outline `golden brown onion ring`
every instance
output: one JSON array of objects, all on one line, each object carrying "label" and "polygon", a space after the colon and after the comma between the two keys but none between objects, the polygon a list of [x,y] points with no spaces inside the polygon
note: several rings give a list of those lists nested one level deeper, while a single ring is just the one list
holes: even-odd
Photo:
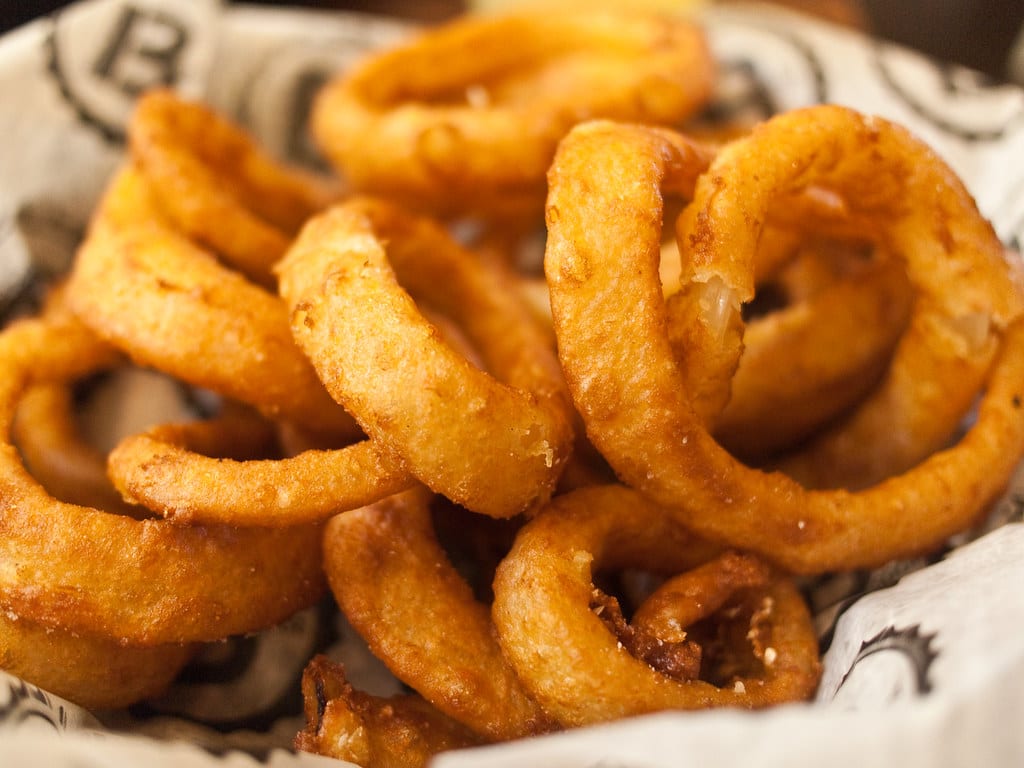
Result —
[{"label": "golden brown onion ring", "polygon": [[306,726],[294,739],[295,749],[351,762],[365,768],[423,768],[431,757],[443,751],[479,745],[480,740],[472,731],[444,715],[416,694],[396,695],[385,699],[355,690],[346,679],[343,666],[332,662],[324,656],[315,656],[303,672],[302,687]]},{"label": "golden brown onion ring", "polygon": [[662,639],[683,639],[692,625],[717,613],[734,595],[738,590],[763,587],[771,581],[771,568],[754,556],[727,551],[715,558],[666,580],[644,599],[630,618],[630,624],[633,628]]},{"label": "golden brown onion ring", "polygon": [[76,422],[71,388],[64,384],[53,383],[34,387],[27,391],[19,402],[12,428],[12,438],[27,469],[49,494],[64,502],[100,508],[110,512],[136,516],[148,514],[146,510],[126,504],[112,484],[106,473],[106,459],[100,451],[83,438]]},{"label": "golden brown onion ring", "polygon": [[285,307],[279,298],[219,264],[213,257],[165,224],[155,209],[145,180],[129,166],[119,172],[106,192],[87,235],[78,252],[67,285],[67,299],[75,312],[99,335],[127,353],[137,364],[152,367],[192,384],[254,406],[270,417],[287,417],[316,430],[359,435],[351,418],[332,400],[292,338]]},{"label": "golden brown onion ring", "polygon": [[308,526],[274,530],[176,526],[159,520],[139,520],[55,500],[27,472],[10,440],[11,423],[22,394],[37,384],[73,381],[117,360],[117,354],[61,306],[43,316],[15,322],[0,333],[0,405],[0,496],[6,500],[0,518],[0,606],[8,613],[59,630],[103,635],[124,643],[151,645],[218,639],[271,626],[316,600],[323,591],[319,527]]},{"label": "golden brown onion ring", "polygon": [[167,644],[148,647],[126,646],[109,638],[82,634],[41,625],[24,618],[10,617],[0,610],[0,668],[49,692],[91,710],[117,709],[163,693],[195,652],[195,646],[188,644]]},{"label": "golden brown onion ring", "polygon": [[[660,281],[662,226],[665,197],[689,199],[696,182],[713,158],[713,151],[671,130],[594,120],[576,127],[562,143],[549,174],[550,191],[546,214],[548,230],[545,260],[555,331],[568,322],[588,324],[594,352],[626,375],[643,360],[623,353],[620,326],[610,316],[588,310],[601,302],[580,301],[572,306],[573,318],[561,318],[569,309],[560,299],[564,285],[585,292],[596,269],[616,270],[634,262],[655,266],[655,277],[620,305],[621,295],[612,289],[602,298],[640,316],[657,313],[657,328],[666,329],[667,321]],[[693,290],[684,297],[677,291],[675,343],[689,348],[688,358],[701,364],[671,367],[684,377],[686,390],[701,413],[708,417],[718,413],[728,400],[729,388],[742,348],[742,325],[738,311],[732,312],[730,284],[747,280],[746,274],[723,275],[701,290]],[[658,421],[660,403],[649,403],[645,394],[637,393],[636,408],[648,408],[651,421]],[[600,218],[592,222],[579,212],[592,206]],[[582,386],[578,371],[563,364],[563,369]],[[679,270],[685,284],[689,284],[688,267],[684,263]],[[585,409],[580,411],[586,424],[589,415]],[[601,414],[615,420],[615,413]],[[560,361],[566,353],[559,348]]]},{"label": "golden brown onion ring", "polygon": [[[752,707],[805,699],[814,693],[820,675],[817,641],[806,605],[799,593],[784,581],[774,583],[770,593],[776,604],[771,619],[772,657],[747,685],[731,680],[723,687],[700,679],[678,680],[634,656],[591,607],[594,590],[593,575],[600,570],[633,567],[678,574],[706,561],[710,548],[679,525],[671,515],[629,488],[615,485],[590,487],[556,497],[549,506],[520,530],[512,549],[496,570],[492,613],[501,647],[525,686],[545,710],[566,728],[669,709],[693,710],[719,706]],[[653,628],[661,607],[652,610],[647,627]]]},{"label": "golden brown onion ring", "polygon": [[307,449],[292,457],[279,458],[270,454],[245,458],[224,456],[225,447],[245,441],[252,428],[251,420],[219,419],[211,421],[161,425],[122,440],[108,456],[108,473],[124,498],[178,522],[248,526],[285,526],[322,521],[335,514],[366,505],[413,486],[415,481],[400,459],[383,453],[375,441],[363,440],[337,449]]},{"label": "golden brown onion ring", "polygon": [[685,19],[631,12],[586,14],[554,13],[467,17],[420,34],[402,46],[371,56],[327,85],[313,108],[312,129],[322,149],[357,191],[381,195],[435,214],[539,212],[543,204],[545,175],[557,143],[573,124],[595,117],[661,124],[676,124],[697,110],[709,98],[716,69],[701,30]]},{"label": "golden brown onion ring", "polygon": [[487,606],[475,599],[471,588],[451,563],[436,538],[429,507],[433,494],[421,486],[365,508],[334,517],[326,526],[324,538],[324,563],[330,587],[344,615],[393,674],[441,711],[492,741],[516,738],[548,730],[551,724],[536,703],[530,698],[503,657],[495,638]]},{"label": "golden brown onion ring", "polygon": [[[714,560],[666,580],[638,607],[629,624],[638,634],[658,642],[661,648],[680,640],[697,644],[701,649],[701,676],[712,683],[747,695],[751,707],[767,707],[781,702],[804,700],[813,694],[821,675],[817,644],[806,603],[792,579],[776,574],[752,556],[727,552]],[[786,648],[786,653],[779,654],[780,645]]]},{"label": "golden brown onion ring", "polygon": [[305,219],[339,197],[337,190],[312,175],[276,162],[240,127],[203,104],[181,98],[170,90],[158,89],[140,96],[127,129],[131,158],[149,182],[160,211],[185,235],[218,254],[230,265],[261,285],[273,285],[271,269]]},{"label": "golden brown onion ring", "polygon": [[[836,281],[812,297],[750,321],[744,334],[744,350],[731,384],[731,398],[721,413],[712,420],[714,437],[734,455],[747,461],[758,461],[794,445],[856,404],[880,379],[908,319],[914,297],[901,262],[891,257],[866,266],[861,273]],[[676,349],[676,355],[685,355],[687,351]]]},{"label": "golden brown onion ring", "polygon": [[695,264],[694,279],[703,280],[718,263],[749,267],[765,220],[774,208],[787,209],[790,199],[814,200],[808,189],[825,190],[825,199],[838,198],[851,221],[872,222],[872,237],[887,251],[903,259],[916,296],[913,313],[881,384],[852,416],[806,446],[799,457],[782,465],[786,472],[813,486],[863,488],[907,469],[949,442],[974,402],[1000,344],[1001,333],[1024,306],[1019,275],[1013,277],[1001,243],[959,178],[931,149],[898,125],[836,106],[817,106],[780,115],[720,152],[704,180],[698,185],[696,201],[678,220],[677,233],[688,260]]},{"label": "golden brown onion ring", "polygon": [[[883,247],[903,256],[919,297],[909,330],[903,336],[883,387],[871,403],[887,403],[893,415],[869,432],[882,443],[889,432],[912,431],[908,441],[919,447],[935,438],[905,422],[923,417],[934,392],[969,401],[989,370],[991,357],[1002,348],[973,428],[957,446],[934,454],[906,473],[857,493],[808,491],[783,473],[761,473],[733,459],[711,438],[696,411],[663,329],[666,315],[657,274],[659,238],[653,230],[641,242],[586,218],[585,211],[614,205],[617,220],[633,220],[633,205],[649,211],[649,197],[623,199],[622,190],[648,189],[635,167],[618,169],[614,144],[602,148],[572,135],[563,142],[552,175],[548,220],[551,231],[546,259],[560,359],[591,439],[624,481],[675,510],[681,521],[709,538],[760,554],[799,573],[865,567],[927,551],[972,522],[1004,487],[1024,447],[1024,421],[1019,417],[1024,328],[1008,325],[1020,312],[1020,293],[997,238],[953,173],[929,150],[896,126],[837,107],[819,107],[774,118],[741,142],[722,149],[680,220],[680,241],[690,255],[687,279],[707,298],[711,317],[739,316],[739,303],[753,295],[751,260],[759,229],[776,197],[797,194],[809,183],[828,183],[845,192],[864,192],[857,205],[878,207]],[[959,412],[965,403],[934,404],[942,415]],[[892,465],[901,464],[899,451],[880,451]],[[871,442],[859,447],[857,459],[874,453]],[[944,225],[933,238],[935,221]]]},{"label": "golden brown onion ring", "polygon": [[[367,198],[348,201],[310,220],[279,266],[280,290],[291,312],[293,334],[331,393],[355,418],[370,437],[402,458],[420,481],[464,507],[495,517],[510,517],[541,504],[550,496],[573,447],[572,411],[557,360],[544,334],[503,272],[487,267],[429,219],[411,215],[387,203]],[[454,320],[487,367],[481,371],[443,339],[440,331],[422,315],[417,300]]]}]

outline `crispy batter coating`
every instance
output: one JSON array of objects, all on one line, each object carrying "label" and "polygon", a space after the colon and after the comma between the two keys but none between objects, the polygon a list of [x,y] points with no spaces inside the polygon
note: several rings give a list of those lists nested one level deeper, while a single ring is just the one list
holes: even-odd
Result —
[{"label": "crispy batter coating", "polygon": [[230,415],[211,421],[160,425],[122,440],[106,458],[109,476],[124,498],[176,522],[278,527],[320,522],[348,509],[355,509],[411,487],[416,482],[401,459],[384,451],[376,441],[364,439],[339,448],[306,449],[294,456],[277,456],[275,440],[261,453],[240,456],[231,454],[232,445],[256,446],[274,434],[270,424]]}]

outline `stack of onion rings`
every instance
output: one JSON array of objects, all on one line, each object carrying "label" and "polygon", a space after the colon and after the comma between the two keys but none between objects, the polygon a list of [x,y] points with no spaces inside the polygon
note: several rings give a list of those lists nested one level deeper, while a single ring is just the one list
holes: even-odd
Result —
[{"label": "stack of onion rings", "polygon": [[[360,434],[349,416],[329,397],[292,340],[281,300],[223,267],[166,220],[152,194],[154,180],[167,173],[190,185],[190,199],[215,197],[227,189],[246,201],[245,189],[265,201],[270,188],[278,188],[277,204],[293,198],[291,230],[312,210],[319,195],[314,184],[264,159],[258,147],[227,122],[213,122],[219,147],[241,151],[217,155],[218,173],[200,172],[174,142],[182,135],[154,130],[153,120],[182,121],[197,131],[213,114],[163,93],[142,101],[137,119],[151,140],[150,179],[129,167],[114,177],[75,261],[75,273],[40,316],[10,325],[0,336],[3,370],[5,526],[18,532],[4,538],[4,561],[18,566],[4,570],[0,598],[6,616],[0,648],[4,667],[71,699],[96,708],[123,706],[162,691],[200,644],[272,626],[317,600],[324,590],[318,526],[296,526],[294,517],[278,527],[180,526],[155,519],[152,510],[124,503],[105,477],[102,455],[78,432],[69,387],[83,377],[125,365],[127,358],[181,375],[184,380],[251,403],[268,414],[288,413],[324,432],[339,436]],[[226,184],[223,173],[233,156],[240,178]],[[203,345],[220,353],[203,358]],[[166,332],[175,327],[175,343]]]},{"label": "stack of onion rings", "polygon": [[[408,487],[413,481],[401,461],[362,435],[347,412],[333,401],[293,341],[282,300],[223,266],[163,220],[155,210],[147,181],[131,167],[115,176],[76,259],[67,288],[69,302],[96,332],[123,350],[137,362],[255,407],[269,418],[284,418],[332,436],[346,445],[334,450],[304,451],[295,457],[239,462],[211,450],[209,456],[196,449],[204,430],[207,444],[231,441],[230,434],[211,441],[212,433],[225,426],[169,425],[126,439],[109,459],[110,474],[125,497],[165,516],[202,523],[288,526],[325,519],[339,510],[361,506]],[[324,476],[335,480],[326,486],[318,480]],[[177,329],[172,338],[165,332],[168,327]]]},{"label": "stack of onion rings", "polygon": [[[836,432],[811,454],[815,467],[839,445],[847,448],[842,480],[856,487],[902,470],[912,461],[924,459],[918,466],[863,491],[809,491],[784,474],[758,472],[732,458],[712,438],[696,405],[700,394],[680,368],[665,329],[668,315],[658,277],[659,238],[655,211],[660,211],[660,165],[640,162],[635,150],[624,150],[637,129],[598,124],[578,127],[562,143],[550,176],[546,265],[560,359],[590,438],[625,482],[674,509],[682,522],[709,538],[760,553],[786,568],[805,573],[865,567],[930,550],[972,523],[1007,483],[1024,446],[1024,422],[1019,417],[1021,288],[996,236],[958,180],[932,151],[897,126],[838,107],[815,107],[778,116],[721,150],[696,187],[695,200],[683,210],[678,226],[686,304],[693,307],[690,337],[713,348],[707,378],[715,385],[739,358],[740,304],[754,296],[753,261],[758,236],[773,208],[821,186],[852,198],[848,204],[860,215],[877,215],[883,246],[901,256],[916,294],[913,313],[879,387]],[[948,440],[984,382],[987,387],[978,418],[967,437],[950,449],[929,454]],[[616,210],[615,218],[586,219],[590,210]],[[637,219],[649,222],[638,238],[629,228]],[[942,229],[934,232],[935,210],[942,211]],[[820,471],[802,473],[823,484]],[[951,498],[950,488],[969,489]]]},{"label": "stack of onion rings", "polygon": [[118,361],[117,355],[58,304],[41,317],[19,321],[0,333],[0,352],[5,374],[0,390],[3,458],[0,475],[5,500],[3,561],[18,565],[0,570],[0,601],[8,617],[61,632],[80,634],[90,642],[146,647],[215,640],[273,625],[316,599],[324,587],[318,549],[319,530],[312,526],[283,529],[184,528],[153,519],[138,519],[61,501],[49,495],[26,471],[9,437],[11,422],[21,396],[35,386],[71,381]]},{"label": "stack of onion rings", "polygon": [[[355,690],[334,661],[313,657],[302,680],[306,722],[295,746],[373,767],[423,764],[438,752],[542,734],[662,709],[757,708],[810,699],[821,675],[817,639],[794,575],[862,568],[933,550],[977,520],[1024,456],[1024,292],[1015,268],[961,183],[931,150],[898,126],[836,106],[797,109],[744,132],[688,132],[683,124],[710,96],[715,68],[704,37],[691,22],[651,15],[594,13],[463,18],[368,59],[326,84],[312,116],[313,131],[341,177],[336,183],[278,163],[231,120],[163,89],[142,97],[129,125],[128,159],[110,181],[63,287],[43,311],[0,331],[0,528],[0,665],[92,708],[119,707],[162,690],[202,643],[271,626],[318,599],[327,585],[348,622],[410,693],[386,699]],[[104,455],[77,430],[71,391],[83,378],[135,364],[212,404],[198,419],[148,426]],[[545,247],[524,240],[545,211]],[[494,58],[464,56],[469,46],[487,45]]]},{"label": "stack of onion rings", "polygon": [[252,405],[272,417],[284,417],[323,431],[354,432],[351,418],[329,398],[311,366],[295,346],[288,327],[287,313],[279,298],[224,266],[164,221],[155,208],[148,181],[130,166],[115,175],[94,217],[88,235],[77,253],[67,287],[67,299],[75,312],[101,336],[125,352],[138,364],[153,367],[190,383]]}]

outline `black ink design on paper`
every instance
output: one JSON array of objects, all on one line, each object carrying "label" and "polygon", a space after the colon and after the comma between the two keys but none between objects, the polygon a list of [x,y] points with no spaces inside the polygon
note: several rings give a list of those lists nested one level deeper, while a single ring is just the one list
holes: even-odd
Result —
[{"label": "black ink design on paper", "polygon": [[113,26],[96,41],[87,36],[64,34],[63,14],[54,15],[46,42],[48,68],[65,100],[82,122],[95,130],[107,141],[115,145],[124,142],[124,125],[136,97],[148,88],[172,86],[178,82],[181,62],[189,43],[189,28],[180,18],[168,12],[126,4],[122,8]]},{"label": "black ink design on paper", "polygon": [[6,681],[6,699],[0,694],[0,723],[9,724],[17,727],[22,723],[29,720],[41,721],[51,726],[57,731],[63,731],[67,728],[68,712],[64,706],[55,702],[43,691],[35,686],[10,676]]},{"label": "black ink design on paper", "polygon": [[840,683],[839,690],[856,676],[860,667],[864,667],[869,661],[883,654],[895,654],[905,661],[906,674],[900,680],[894,680],[889,690],[890,698],[900,698],[904,695],[927,695],[933,688],[933,683],[930,677],[931,668],[939,654],[932,644],[937,635],[922,633],[919,624],[900,629],[890,626],[868,640],[863,642],[849,669]]},{"label": "black ink design on paper", "polygon": [[992,142],[1001,140],[1024,121],[1024,99],[1020,100],[1019,106],[1011,115],[985,107],[991,95],[991,103],[1005,103],[1007,86],[994,83],[983,75],[961,66],[920,59],[905,60],[900,57],[901,50],[877,40],[873,47],[872,62],[880,80],[896,98],[904,103],[923,121],[932,125],[947,134],[970,143]]},{"label": "black ink design on paper", "polygon": [[46,200],[21,202],[14,215],[0,222],[0,270],[11,271],[0,279],[0,324],[5,324],[16,316],[38,309],[46,288],[67,272],[83,233],[85,224],[77,220],[74,214]]}]

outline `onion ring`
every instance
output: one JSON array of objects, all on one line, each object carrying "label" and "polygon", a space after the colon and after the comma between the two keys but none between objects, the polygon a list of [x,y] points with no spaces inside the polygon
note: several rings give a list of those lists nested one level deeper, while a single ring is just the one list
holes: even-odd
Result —
[{"label": "onion ring", "polygon": [[[743,140],[723,149],[698,190],[696,202],[678,219],[677,234],[690,260],[700,265],[747,264],[763,222],[776,200],[819,187],[842,199],[844,209],[853,220],[872,220],[879,245],[902,258],[917,296],[912,316],[879,388],[848,420],[806,446],[799,457],[781,465],[786,472],[813,486],[863,488],[905,470],[948,443],[973,404],[999,346],[1000,332],[1024,307],[1019,274],[1012,277],[1001,243],[954,172],[929,148],[897,125],[836,106],[818,106],[777,116]],[[704,239],[732,221],[728,245]],[[760,153],[770,146],[773,162],[766,166]],[[756,168],[757,182],[749,175]]]},{"label": "onion ring", "polygon": [[[681,640],[698,644],[701,649],[701,674],[720,687],[727,687],[748,697],[751,707],[767,707],[781,702],[805,700],[813,694],[821,675],[817,644],[806,602],[792,580],[772,573],[759,561],[748,556],[727,552],[716,559],[669,579],[655,590],[637,609],[631,620],[631,628],[641,635],[657,640],[661,648]],[[709,627],[699,623],[710,617],[720,618]]]},{"label": "onion ring", "polygon": [[177,522],[277,527],[324,521],[334,514],[361,507],[411,487],[415,482],[400,460],[384,453],[375,441],[365,439],[338,449],[308,449],[292,457],[224,458],[224,446],[241,442],[252,431],[250,422],[220,419],[211,421],[161,425],[122,440],[106,459],[110,477],[124,498]]},{"label": "onion ring", "polygon": [[[367,435],[404,459],[412,473],[429,487],[468,509],[495,517],[511,517],[547,501],[573,448],[572,410],[557,361],[545,335],[502,272],[486,267],[429,219],[412,216],[389,204],[368,198],[348,201],[311,220],[278,266],[281,293],[291,312],[294,338],[313,363],[329,392],[354,416]],[[437,328],[424,318],[411,295],[456,321],[491,373],[479,370],[443,340]]]},{"label": "onion ring", "polygon": [[[856,404],[880,380],[909,317],[913,294],[901,263],[897,259],[884,258],[868,265],[859,273],[833,282],[811,297],[749,322],[744,335],[744,350],[731,384],[731,400],[711,422],[716,440],[744,461],[761,461],[797,443]],[[676,349],[676,356],[685,355],[685,350]]]},{"label": "onion ring", "polygon": [[196,647],[189,644],[167,644],[148,647],[126,646],[110,638],[90,636],[40,625],[23,618],[11,618],[0,611],[0,668],[49,692],[91,710],[116,709],[161,694],[195,653]]},{"label": "onion ring", "polygon": [[[561,361],[590,438],[624,481],[672,509],[682,522],[708,538],[759,553],[783,567],[803,573],[872,566],[931,550],[952,534],[970,525],[1005,485],[1024,447],[1024,421],[1019,417],[1024,327],[1013,319],[1020,314],[1020,291],[997,238],[958,180],[932,152],[894,125],[828,105],[775,117],[748,137],[723,149],[698,184],[696,200],[684,210],[677,229],[690,266],[685,281],[706,297],[711,329],[725,316],[739,316],[739,303],[753,295],[751,256],[772,195],[795,193],[818,181],[865,192],[858,205],[890,210],[883,224],[883,247],[902,255],[919,296],[908,332],[901,339],[881,392],[870,402],[903,401],[876,436],[907,427],[906,420],[924,417],[919,390],[905,379],[925,376],[925,393],[962,388],[963,380],[938,388],[929,378],[982,381],[992,367],[976,424],[956,446],[934,454],[904,474],[861,491],[809,491],[784,474],[755,471],[730,457],[710,436],[693,407],[664,331],[665,313],[657,274],[660,237],[653,229],[639,245],[606,226],[580,220],[580,199],[599,211],[612,204],[604,196],[615,194],[616,221],[633,218],[620,190],[642,188],[634,169],[608,171],[614,156],[570,135],[562,144],[552,174],[546,266]],[[914,428],[917,448],[934,437]],[[889,466],[903,463],[898,450],[887,450]],[[959,413],[962,403],[941,405],[941,413]],[[949,395],[968,404],[973,395],[962,392]],[[934,221],[942,222],[941,237],[931,237]],[[1002,348],[997,365],[990,366],[991,357]],[[739,221],[726,227],[731,212]]]},{"label": "onion ring", "polygon": [[496,643],[488,608],[474,598],[472,590],[450,562],[435,535],[429,507],[433,494],[422,486],[365,508],[334,517],[326,526],[324,538],[324,563],[332,593],[349,622],[394,674],[442,712],[491,740],[516,738],[549,730],[550,724],[543,712],[524,690]]},{"label": "onion ring", "polygon": [[65,385],[54,383],[31,388],[26,392],[19,403],[12,427],[12,438],[27,469],[49,494],[64,502],[100,508],[106,511],[136,517],[148,511],[125,503],[108,478],[106,471],[106,459],[100,451],[82,438],[77,427],[70,388]]},{"label": "onion ring", "polygon": [[219,254],[226,262],[260,284],[273,285],[271,267],[285,251],[292,236],[309,216],[336,200],[340,194],[324,180],[272,160],[260,146],[238,126],[203,104],[183,99],[168,89],[155,89],[140,96],[128,126],[129,155],[149,182],[160,211],[184,234]]},{"label": "onion ring", "polygon": [[[578,242],[603,253],[605,259],[627,262],[637,259],[660,266],[662,221],[665,196],[691,198],[697,180],[713,159],[713,150],[671,130],[601,121],[593,121],[577,126],[561,144],[549,177],[550,192],[546,212],[548,231],[545,261],[555,331],[565,322],[556,315],[564,311],[554,292],[564,283],[583,287],[598,264],[595,259],[574,244]],[[680,318],[688,308],[697,308],[697,321],[707,326],[696,334],[680,327],[676,337],[677,344],[700,344],[700,365],[681,368],[698,411],[709,416],[718,413],[728,400],[730,383],[742,348],[742,323],[738,313],[727,313],[730,287],[719,280],[701,293],[678,302]],[[619,336],[618,326],[595,313],[580,321],[592,324],[591,331],[597,337],[593,348],[616,358],[607,362],[625,372],[635,368],[636,358],[617,355],[619,345],[609,338]],[[571,214],[602,187],[610,196],[601,200],[601,228]],[[639,308],[663,306],[661,285],[656,280],[634,297]],[[611,180],[643,173],[645,184],[629,184],[611,191]],[[548,271],[555,253],[568,261],[554,277]],[[635,402],[647,405],[645,395]]]},{"label": "onion ring", "polygon": [[55,500],[27,473],[8,435],[20,395],[37,384],[75,380],[117,360],[119,356],[60,305],[43,316],[15,322],[0,333],[0,367],[6,373],[0,381],[0,494],[6,501],[0,516],[0,564],[0,603],[10,616],[18,616],[55,629],[108,636],[118,642],[145,645],[213,640],[270,626],[314,602],[323,591],[319,527],[309,526],[275,530],[177,526],[158,520],[137,520]]},{"label": "onion ring", "polygon": [[632,13],[558,14],[554,13],[467,17],[420,34],[408,43],[372,56],[328,84],[315,103],[310,125],[322,149],[356,191],[389,197],[407,206],[444,216],[470,212],[509,215],[541,210],[544,196],[544,176],[560,139],[574,123],[596,117],[663,124],[678,124],[705,103],[710,95],[716,69],[701,30],[685,19]]},{"label": "onion ring", "polygon": [[349,761],[365,768],[422,768],[432,756],[444,751],[479,745],[480,739],[468,729],[441,713],[415,694],[381,698],[355,690],[347,681],[343,667],[321,655],[313,658],[304,670],[302,684],[306,726],[295,738],[295,749]]},{"label": "onion ring", "polygon": [[[752,556],[726,552],[712,560],[671,578],[645,599],[627,623],[617,599],[596,587],[592,593],[591,607],[630,653],[664,675],[680,681],[721,679],[735,686],[736,680],[728,680],[730,674],[718,674],[709,662],[709,658],[727,655],[711,644],[695,642],[691,637],[695,630],[690,626],[700,621],[717,619],[728,601],[735,603],[738,591],[766,585],[770,572],[766,565]],[[723,634],[724,625],[734,624],[739,617],[738,605],[730,604],[722,617],[725,621],[713,622],[714,635]],[[714,667],[724,666],[719,659],[713,658]],[[713,653],[705,654],[705,644]]]},{"label": "onion ring", "polygon": [[707,560],[709,547],[680,526],[666,511],[625,487],[613,485],[589,487],[556,497],[546,509],[520,529],[511,551],[496,569],[492,613],[500,645],[525,686],[546,711],[567,728],[668,709],[700,709],[716,706],[759,707],[773,703],[805,699],[814,693],[820,675],[817,641],[806,605],[792,585],[770,591],[777,602],[772,624],[773,663],[765,664],[756,685],[720,687],[700,679],[680,680],[664,675],[644,661],[633,656],[590,606],[594,590],[592,575],[597,569],[631,567],[684,571]]},{"label": "onion ring", "polygon": [[145,179],[129,166],[115,176],[78,251],[67,285],[67,299],[72,308],[96,333],[128,354],[137,364],[152,367],[192,384],[257,407],[269,417],[287,417],[313,429],[347,435],[359,434],[350,416],[333,401],[292,339],[285,307],[277,297],[217,263],[215,259],[162,222],[153,205]]},{"label": "onion ring", "polygon": [[762,587],[770,581],[771,575],[770,569],[755,557],[727,551],[715,558],[666,580],[641,603],[630,618],[633,627],[656,637],[682,639],[687,628],[719,611],[737,590]]}]

